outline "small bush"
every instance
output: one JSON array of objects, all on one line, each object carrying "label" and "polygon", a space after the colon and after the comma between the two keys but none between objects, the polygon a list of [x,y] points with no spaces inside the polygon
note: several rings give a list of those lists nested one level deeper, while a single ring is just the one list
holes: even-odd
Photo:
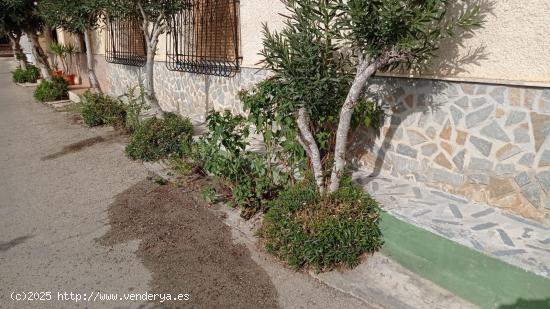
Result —
[{"label": "small bush", "polygon": [[39,84],[34,93],[34,97],[39,101],[42,102],[60,100],[68,98],[68,84],[66,80],[58,76],[54,76],[51,81],[44,80]]},{"label": "small bush", "polygon": [[346,179],[339,190],[333,194],[324,196],[317,193],[314,181],[308,181],[290,186],[281,192],[277,198],[271,202],[271,206],[265,217],[261,231],[261,235],[265,241],[267,251],[285,260],[294,268],[313,268],[318,271],[330,269],[340,265],[354,268],[359,262],[359,257],[364,253],[377,251],[383,243],[379,226],[379,204],[360,188],[352,184],[350,180]]},{"label": "small bush", "polygon": [[125,95],[127,100],[126,105],[126,117],[125,122],[127,131],[131,133],[137,129],[140,124],[140,117],[141,113],[149,108],[147,103],[145,100],[145,93],[143,88],[140,84],[139,89],[139,93],[140,94],[136,95],[136,91],[137,87],[130,87]]},{"label": "small bush", "polygon": [[208,131],[193,147],[192,156],[198,163],[200,167],[211,175],[221,180],[222,188],[225,192],[221,192],[231,206],[237,206],[241,208],[241,216],[248,219],[257,212],[266,210],[268,206],[268,201],[276,197],[277,193],[289,179],[289,175],[280,167],[274,164],[269,164],[265,154],[258,153],[247,150],[249,144],[247,140],[250,132],[250,125],[243,116],[230,114],[227,110],[225,113],[211,112],[207,118]]},{"label": "small bush", "polygon": [[82,96],[82,102],[81,113],[85,123],[91,127],[101,125],[112,125],[116,127],[123,127],[126,119],[126,112],[125,105],[119,100],[106,95],[86,91]]},{"label": "small bush", "polygon": [[38,79],[40,76],[39,70],[35,66],[29,65],[28,66],[26,70],[25,70],[21,68],[17,68],[13,73],[12,78],[14,82],[19,83],[35,83]]},{"label": "small bush", "polygon": [[132,135],[126,148],[127,155],[134,160],[155,161],[160,159],[183,155],[185,149],[188,149],[191,142],[193,127],[189,119],[171,113],[167,113],[164,119],[150,118],[142,122],[136,129]]}]

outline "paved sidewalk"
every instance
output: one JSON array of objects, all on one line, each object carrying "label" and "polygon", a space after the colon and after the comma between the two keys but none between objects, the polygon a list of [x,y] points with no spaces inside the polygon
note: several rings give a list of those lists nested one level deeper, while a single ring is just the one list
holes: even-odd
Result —
[{"label": "paved sidewalk", "polygon": [[389,177],[383,177],[369,178],[369,174],[364,171],[357,171],[353,176],[354,180],[364,186],[380,203],[384,210],[399,218],[446,238],[483,253],[539,275],[550,278],[550,227],[531,220],[522,218],[485,204],[469,201],[461,197],[419,184]]}]

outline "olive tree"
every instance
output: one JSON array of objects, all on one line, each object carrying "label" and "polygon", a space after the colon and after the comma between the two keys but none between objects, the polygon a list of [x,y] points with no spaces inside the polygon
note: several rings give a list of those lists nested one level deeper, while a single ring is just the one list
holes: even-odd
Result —
[{"label": "olive tree", "polygon": [[51,26],[62,29],[70,33],[77,34],[83,34],[86,49],[87,71],[91,87],[101,93],[101,88],[94,70],[93,49],[90,36],[91,32],[99,27],[103,11],[102,6],[102,0],[81,0],[77,1],[71,0],[38,0],[38,12]]},{"label": "olive tree", "polygon": [[39,15],[34,1],[26,0],[0,0],[0,28],[9,35],[13,47],[22,67],[26,65],[26,59],[22,51],[19,43],[22,33],[25,33],[28,38],[33,56],[36,66],[40,68],[42,77],[47,80],[51,79],[50,71],[51,71],[47,56],[40,45],[38,37],[38,33],[44,30],[45,26],[44,20]]},{"label": "olive tree", "polygon": [[105,6],[107,14],[107,18],[132,18],[140,21],[140,26],[145,38],[146,46],[145,83],[144,87],[146,99],[150,106],[152,111],[155,112],[157,117],[163,117],[164,113],[160,107],[155,93],[154,80],[154,65],[159,39],[159,37],[167,31],[170,17],[191,5],[190,0],[164,0],[160,1],[144,0],[123,0],[107,2]]},{"label": "olive tree", "polygon": [[419,69],[428,64],[444,40],[456,38],[482,25],[481,6],[486,4],[484,0],[463,1],[459,0],[282,0],[290,12],[284,28],[279,32],[273,32],[266,28],[264,32],[264,48],[261,53],[267,68],[274,71],[274,78],[285,85],[280,98],[271,98],[278,108],[284,105],[290,117],[294,118],[299,131],[297,138],[307,154],[319,191],[335,192],[338,188],[346,166],[346,154],[348,138],[357,117],[368,116],[365,111],[376,111],[372,104],[365,100],[365,92],[370,80],[377,72],[404,67],[408,69]]}]

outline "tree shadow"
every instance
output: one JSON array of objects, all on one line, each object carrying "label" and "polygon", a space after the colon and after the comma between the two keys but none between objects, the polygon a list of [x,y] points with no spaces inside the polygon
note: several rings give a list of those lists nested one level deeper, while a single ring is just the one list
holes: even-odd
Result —
[{"label": "tree shadow", "polygon": [[550,308],[550,298],[534,300],[529,300],[520,298],[516,302],[512,304],[502,305],[499,306],[498,309],[546,309]]},{"label": "tree shadow", "polygon": [[[386,157],[388,151],[393,150],[392,141],[400,131],[401,125],[410,121],[409,117],[418,113],[425,115],[430,112],[435,114],[446,103],[451,95],[448,83],[432,79],[392,77],[375,78],[370,81],[365,95],[387,111],[386,115],[389,119],[389,126],[382,132],[364,128],[357,131],[351,150],[353,158],[357,159],[365,150],[371,153],[377,153],[372,173],[369,175],[369,179],[380,175],[383,168]],[[469,64],[480,65],[480,61],[488,58],[485,45],[471,47],[465,54],[464,49],[464,41],[471,38],[476,32],[460,28],[451,39],[447,39],[441,43],[441,50],[445,51],[444,57],[436,58],[420,70],[439,75],[452,75],[457,73],[466,72],[465,65]],[[458,2],[451,8],[449,16],[455,16],[470,9],[474,5],[479,5],[479,20],[483,22],[489,14],[493,14],[495,2],[491,0],[467,0]],[[415,89],[414,94],[416,98],[411,104],[409,96],[404,92],[403,88]],[[392,73],[417,74],[421,71],[413,71],[400,68]],[[382,134],[383,140],[378,147],[374,142]],[[366,150],[364,144],[368,145]]]},{"label": "tree shadow", "polygon": [[23,243],[34,236],[30,235],[25,235],[27,236],[23,236],[15,238],[7,242],[0,242],[0,252],[4,252],[14,247]]},{"label": "tree shadow", "polygon": [[[467,73],[466,65],[473,65],[480,66],[482,60],[487,60],[489,55],[487,51],[486,45],[482,43],[478,46],[468,46],[467,41],[475,36],[476,28],[472,29],[458,27],[455,31],[454,35],[441,41],[438,51],[436,51],[436,57],[419,69],[411,70],[403,67],[398,69],[396,73],[405,74],[417,74],[424,73],[435,76],[454,76],[460,73]],[[475,5],[479,7],[479,11],[478,20],[482,23],[481,28],[483,28],[483,23],[489,15],[494,15],[495,0],[466,0],[464,1],[455,1],[448,10],[449,12],[447,19],[452,18],[470,10]]]},{"label": "tree shadow", "polygon": [[[385,115],[381,122],[388,122],[389,126],[384,127],[385,132],[377,131],[367,128],[363,128],[359,130],[354,138],[354,145],[351,149],[354,158],[360,156],[365,150],[371,153],[377,153],[373,169],[368,178],[379,176],[383,168],[388,151],[394,150],[392,144],[394,138],[399,132],[401,125],[405,122],[410,121],[409,117],[415,114],[421,114],[434,113],[440,110],[442,103],[438,99],[441,94],[445,92],[447,85],[442,82],[422,80],[420,79],[405,79],[408,88],[421,88],[425,91],[415,96],[410,96],[406,94],[401,86],[404,79],[400,78],[384,78],[382,79],[375,79],[368,88],[366,95],[369,99],[375,102],[385,110]],[[383,140],[379,147],[373,142],[383,134]],[[363,148],[366,143],[367,149]]]}]

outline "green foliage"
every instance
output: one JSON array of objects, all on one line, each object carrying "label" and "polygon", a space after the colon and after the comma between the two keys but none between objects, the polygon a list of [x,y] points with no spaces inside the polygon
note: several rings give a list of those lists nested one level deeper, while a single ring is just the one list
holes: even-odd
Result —
[{"label": "green foliage", "polygon": [[164,119],[150,118],[142,122],[131,136],[128,144],[125,150],[128,156],[134,160],[151,161],[173,157],[181,157],[185,149],[189,147],[193,131],[193,127],[189,119],[171,113],[167,113]]},{"label": "green foliage", "polygon": [[353,267],[357,265],[362,254],[379,250],[383,243],[381,232],[379,228],[379,205],[372,198],[359,187],[352,184],[349,178],[344,180],[339,190],[331,195],[320,196],[314,182],[309,180],[290,186],[280,193],[278,197],[271,202],[270,208],[265,217],[260,233],[265,242],[267,251],[286,261],[294,268],[312,268],[318,271],[329,270],[337,266]]},{"label": "green foliage", "polygon": [[25,70],[21,68],[17,68],[13,73],[12,78],[14,82],[19,83],[36,83],[36,82],[40,77],[39,69],[34,66],[30,65],[28,65],[26,70]]},{"label": "green foliage", "polygon": [[61,77],[54,76],[51,81],[45,80],[42,81],[35,90],[34,95],[35,99],[41,102],[53,101],[60,100],[68,98],[68,84],[66,80]]},{"label": "green foliage", "polygon": [[203,170],[221,180],[225,190],[224,195],[232,206],[237,206],[241,208],[243,217],[248,218],[257,212],[265,210],[267,206],[266,202],[274,197],[283,184],[289,181],[291,177],[289,173],[279,166],[266,159],[272,157],[271,154],[248,151],[249,143],[247,139],[250,134],[250,125],[243,116],[236,116],[227,111],[225,113],[211,112],[207,118],[208,132],[193,146],[193,154]]},{"label": "green foliage", "polygon": [[102,125],[112,125],[116,127],[122,127],[125,125],[126,115],[126,107],[120,100],[109,96],[98,93],[93,93],[87,90],[81,97],[82,104],[81,105],[81,113],[85,123],[90,127]]},{"label": "green foliage", "polygon": [[102,12],[105,0],[81,0],[77,1],[71,0],[39,0],[37,4],[38,13],[52,26],[61,28],[72,33],[82,33],[87,30],[97,29],[101,20]]},{"label": "green foliage", "polygon": [[449,0],[427,0],[423,1],[409,0],[387,0],[381,1],[359,0],[350,0],[342,3],[342,15],[340,22],[342,33],[350,46],[359,50],[374,59],[378,58],[390,66],[380,69],[391,69],[401,64],[418,68],[426,65],[428,60],[434,56],[434,52],[438,49],[443,39],[456,36],[459,31],[469,31],[482,25],[480,7],[488,5],[486,0],[465,1]]},{"label": "green foliage", "polygon": [[22,31],[28,33],[35,33],[41,31],[45,24],[44,19],[39,15],[35,4],[36,2],[32,0],[4,0],[0,2],[0,31],[13,32]]},{"label": "green foliage", "polygon": [[145,99],[145,93],[142,85],[139,85],[139,90],[139,94],[136,95],[136,90],[138,87],[130,87],[127,93],[123,96],[126,100],[126,119],[125,121],[127,130],[131,133],[135,131],[139,127],[140,123],[140,115],[149,108],[147,103]]}]

